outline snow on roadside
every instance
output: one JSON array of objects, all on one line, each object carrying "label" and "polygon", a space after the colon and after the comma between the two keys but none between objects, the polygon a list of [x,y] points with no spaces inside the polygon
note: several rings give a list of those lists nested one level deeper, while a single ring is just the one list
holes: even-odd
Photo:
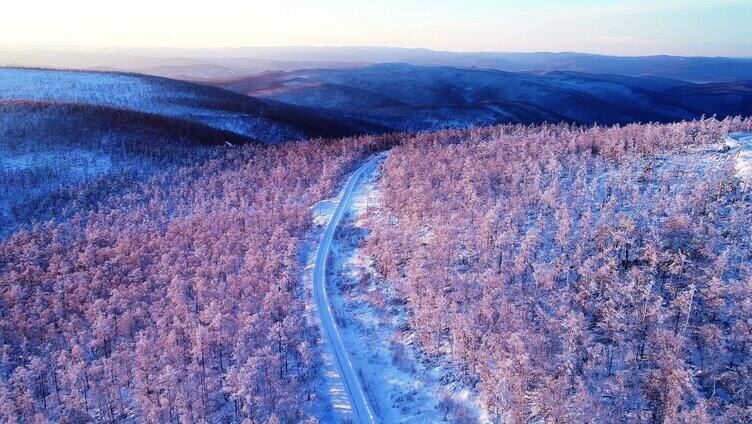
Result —
[{"label": "snow on roadside", "polygon": [[738,150],[735,156],[735,165],[737,178],[748,179],[752,176],[752,132],[743,132],[730,134],[726,138],[725,143],[729,148]]},{"label": "snow on roadside", "polygon": [[[397,299],[390,284],[377,276],[370,259],[361,246],[368,234],[369,217],[379,213],[380,199],[377,171],[365,176],[355,190],[347,215],[342,221],[333,241],[327,285],[342,335],[380,422],[391,423],[478,422],[488,423],[497,421],[486,413],[468,376],[454,364],[447,353],[434,358],[422,352],[415,336],[407,323],[407,310]],[[752,175],[752,132],[728,136],[724,147],[709,145],[683,149],[648,159],[634,170],[634,178],[639,178],[650,168],[653,173],[670,175],[680,181],[691,174],[697,176],[720,172],[732,161],[736,165],[737,176],[747,178]],[[317,384],[317,401],[312,402],[311,412],[323,422],[354,422],[350,405],[334,363],[322,343],[320,347],[324,371]],[[315,258],[315,247],[339,200],[338,197],[319,202],[313,209],[316,229],[310,237],[306,251],[306,290],[312,291],[311,275]],[[307,307],[310,319],[319,320],[311,301]],[[686,189],[680,182],[674,189]]]},{"label": "snow on roadside", "polygon": [[[314,383],[314,389],[315,397],[311,403],[309,413],[317,418],[323,423],[340,423],[357,422],[340,373],[324,338],[320,335],[318,339],[317,351],[322,365],[321,373]],[[316,328],[321,329],[321,322],[313,298],[313,271],[316,261],[317,247],[321,240],[324,229],[332,216],[340,199],[341,194],[339,190],[337,197],[323,200],[314,205],[312,209],[314,224],[314,229],[310,232],[301,252],[301,262],[305,264],[302,277],[304,285],[306,304],[306,317]]]},{"label": "snow on roadside", "polygon": [[[342,335],[345,339],[350,354],[380,422],[391,423],[481,422],[490,422],[480,407],[475,392],[464,383],[465,379],[459,370],[453,369],[448,359],[428,358],[417,346],[414,335],[408,328],[405,308],[396,301],[389,285],[377,278],[369,258],[359,244],[367,237],[367,213],[372,213],[380,200],[377,184],[377,171],[365,177],[356,189],[347,216],[340,225],[332,246],[333,265],[327,279],[328,287]],[[323,222],[330,213],[325,213],[337,202],[321,203],[317,209]]]}]

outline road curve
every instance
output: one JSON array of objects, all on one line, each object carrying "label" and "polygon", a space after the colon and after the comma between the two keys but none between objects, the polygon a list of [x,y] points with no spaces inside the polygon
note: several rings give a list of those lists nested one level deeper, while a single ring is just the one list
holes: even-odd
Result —
[{"label": "road curve", "polygon": [[331,307],[326,288],[326,266],[332,240],[337,227],[351,203],[353,192],[363,174],[372,169],[383,159],[387,153],[383,152],[371,159],[355,171],[350,177],[333,214],[325,229],[317,251],[313,275],[313,282],[314,300],[322,325],[322,329],[328,342],[341,375],[356,418],[360,423],[371,424],[376,423],[376,419],[366,396],[359,378],[353,366],[342,339]]}]

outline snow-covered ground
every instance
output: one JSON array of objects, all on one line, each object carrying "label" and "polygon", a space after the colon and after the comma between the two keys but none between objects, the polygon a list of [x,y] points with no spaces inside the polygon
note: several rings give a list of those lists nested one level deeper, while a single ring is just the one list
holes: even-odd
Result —
[{"label": "snow-covered ground", "polygon": [[[371,218],[380,214],[380,201],[378,167],[364,176],[354,189],[346,214],[338,228],[331,247],[331,261],[327,278],[327,286],[339,333],[379,423],[494,422],[500,418],[490,417],[481,405],[471,377],[455,365],[448,354],[431,356],[424,353],[408,323],[406,307],[398,301],[392,285],[377,274],[363,246],[373,222]],[[733,160],[739,178],[752,176],[752,133],[730,134],[725,145],[712,145],[683,149],[648,159],[634,169],[634,178],[640,178],[646,169],[659,169],[681,181],[685,177],[689,182],[708,174],[721,172]],[[324,422],[346,422],[355,418],[335,362],[327,351],[323,349],[325,372],[321,379],[320,397],[324,406],[315,414]],[[315,208],[316,224],[323,227],[328,223],[342,198],[338,197],[320,202]],[[309,259],[310,273],[316,256],[311,252]],[[322,231],[320,227],[314,242],[320,241]],[[674,189],[690,190],[679,183]],[[602,178],[608,180],[607,172]]]},{"label": "snow-covered ground", "polygon": [[353,366],[348,349],[348,341],[343,339],[333,309],[333,304],[329,299],[327,265],[329,261],[330,249],[334,236],[341,220],[350,206],[354,189],[359,185],[361,177],[370,174],[385,154],[379,154],[361,166],[350,176],[331,217],[325,228],[317,250],[313,273],[313,295],[321,330],[328,349],[333,358],[341,380],[342,386],[345,390],[349,399],[353,417],[359,422],[368,424],[376,422],[370,399],[361,380],[362,376],[357,368]]},{"label": "snow-covered ground", "polygon": [[[85,183],[101,175],[112,174],[127,167],[123,160],[114,160],[109,154],[85,149],[61,147],[42,151],[12,151],[0,145],[0,215],[0,239],[11,233],[16,227],[18,219],[13,212],[14,208],[47,198],[56,190],[64,186],[70,187]],[[149,167],[150,161],[143,161],[130,166]],[[30,217],[20,216],[23,220]]]},{"label": "snow-covered ground", "polygon": [[105,173],[112,167],[112,158],[108,155],[82,149],[61,149],[42,152],[35,152],[16,154],[7,152],[0,148],[0,170],[8,172],[15,171],[19,172],[35,168],[54,168],[58,174],[71,174],[75,177],[86,178]]},{"label": "snow-covered ground", "polygon": [[726,145],[735,151],[735,165],[737,178],[748,179],[752,176],[752,132],[741,132],[729,134],[726,139]]},{"label": "snow-covered ground", "polygon": [[357,169],[349,178],[337,197],[319,202],[313,209],[315,229],[310,235],[303,250],[303,259],[306,264],[304,274],[305,288],[309,301],[306,306],[308,319],[315,323],[321,331],[318,348],[323,371],[315,385],[317,402],[312,405],[311,413],[325,422],[374,422],[375,418],[358,376],[344,347],[326,291],[326,267],[330,246],[335,231],[350,202],[354,189],[362,175],[372,171],[376,164],[384,155],[379,155]]},{"label": "snow-covered ground", "polygon": [[[471,388],[465,375],[453,366],[448,357],[430,357],[422,352],[412,331],[408,328],[405,308],[396,301],[390,285],[378,277],[371,266],[371,261],[359,244],[367,237],[367,215],[375,212],[380,200],[377,168],[363,175],[353,192],[345,216],[338,228],[331,247],[332,259],[326,282],[339,333],[378,422],[391,423],[490,422],[477,400],[477,393]],[[344,422],[357,419],[350,404],[342,377],[323,336],[322,338],[322,356],[324,367],[318,395],[322,405],[315,413],[323,422]],[[314,209],[316,224],[322,226],[329,222],[342,197],[321,201]],[[308,248],[307,288],[311,293],[313,289],[311,275],[315,262],[314,248]],[[312,236],[309,245],[319,241],[323,232],[320,226],[318,231]],[[311,317],[321,324],[311,301]]]}]

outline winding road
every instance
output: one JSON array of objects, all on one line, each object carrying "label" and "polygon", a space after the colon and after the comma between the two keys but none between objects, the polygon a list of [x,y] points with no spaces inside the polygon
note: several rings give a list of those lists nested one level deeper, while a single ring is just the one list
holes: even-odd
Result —
[{"label": "winding road", "polygon": [[313,289],[316,308],[322,324],[322,328],[340,372],[355,416],[362,423],[371,424],[377,422],[357,373],[353,366],[339,331],[326,290],[326,267],[332,241],[337,228],[352,200],[354,190],[362,176],[368,171],[373,169],[385,156],[386,151],[375,156],[359,168],[352,174],[344,188],[337,206],[325,229],[317,251],[313,274]]}]

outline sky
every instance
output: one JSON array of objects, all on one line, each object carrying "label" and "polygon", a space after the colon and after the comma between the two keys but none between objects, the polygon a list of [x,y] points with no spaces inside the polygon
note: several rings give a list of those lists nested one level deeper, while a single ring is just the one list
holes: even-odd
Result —
[{"label": "sky", "polygon": [[418,47],[455,51],[574,51],[622,55],[666,54],[752,57],[752,0],[464,0],[382,0],[378,1],[346,0],[305,1],[301,0],[186,0],[180,1],[140,0],[12,0],[3,5],[0,17],[0,45],[44,48],[66,46],[97,47],[178,47],[199,48],[281,46],[364,46]]}]

